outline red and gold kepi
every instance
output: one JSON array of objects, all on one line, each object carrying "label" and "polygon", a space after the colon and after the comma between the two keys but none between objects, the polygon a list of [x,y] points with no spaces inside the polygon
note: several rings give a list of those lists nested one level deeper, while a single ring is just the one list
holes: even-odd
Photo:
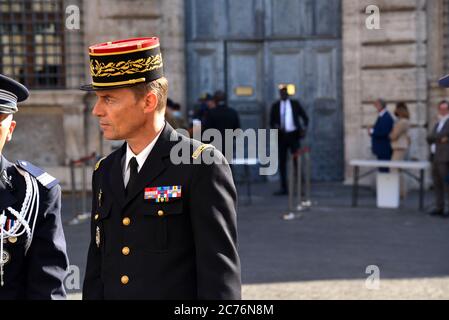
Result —
[{"label": "red and gold kepi", "polygon": [[127,87],[143,83],[147,83],[163,77],[163,64],[159,40],[157,37],[150,38],[134,38],[98,44],[89,47],[90,64],[90,68],[92,79],[92,84],[81,86],[81,90],[89,91],[106,90]]}]

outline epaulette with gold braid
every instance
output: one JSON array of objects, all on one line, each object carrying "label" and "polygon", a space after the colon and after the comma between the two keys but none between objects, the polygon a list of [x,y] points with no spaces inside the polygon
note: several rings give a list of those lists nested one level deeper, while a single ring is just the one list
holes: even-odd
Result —
[{"label": "epaulette with gold braid", "polygon": [[200,156],[203,151],[210,148],[214,148],[214,146],[210,144],[203,144],[197,148],[194,152],[192,156],[192,158],[196,160]]},{"label": "epaulette with gold braid", "polygon": [[101,164],[101,162],[107,157],[104,157],[102,158],[96,163],[94,171],[97,171],[99,168]]}]

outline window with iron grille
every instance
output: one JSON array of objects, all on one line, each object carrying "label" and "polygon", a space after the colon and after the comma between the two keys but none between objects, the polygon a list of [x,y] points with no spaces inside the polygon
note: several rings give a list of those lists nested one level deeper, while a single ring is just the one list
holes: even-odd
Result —
[{"label": "window with iron grille", "polygon": [[443,0],[444,4],[443,9],[443,15],[444,17],[443,22],[444,26],[443,29],[444,35],[443,33],[444,38],[443,40],[444,52],[443,56],[444,60],[444,65],[446,73],[449,73],[449,52],[448,54],[449,46],[449,0]]},{"label": "window with iron grille", "polygon": [[[66,5],[64,0],[0,0],[0,73],[10,76],[19,81],[31,89],[63,89],[77,87],[83,77],[82,42],[82,35],[81,30],[67,30],[65,26],[66,13],[65,11]],[[77,5],[82,5],[80,0]]]}]

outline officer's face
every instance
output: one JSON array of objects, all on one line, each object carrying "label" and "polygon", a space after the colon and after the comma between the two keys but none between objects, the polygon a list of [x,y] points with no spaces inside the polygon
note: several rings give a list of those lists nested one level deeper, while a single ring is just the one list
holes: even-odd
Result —
[{"label": "officer's face", "polygon": [[137,99],[133,91],[127,88],[97,91],[96,94],[98,99],[92,112],[93,115],[99,118],[99,123],[104,135],[107,140],[127,140],[134,139],[146,134],[148,124],[152,122],[157,104],[157,97],[154,93],[150,92],[143,98]]},{"label": "officer's face", "polygon": [[0,155],[6,142],[11,140],[12,139],[12,135],[16,125],[16,123],[13,119],[12,115],[4,114],[0,114]]}]

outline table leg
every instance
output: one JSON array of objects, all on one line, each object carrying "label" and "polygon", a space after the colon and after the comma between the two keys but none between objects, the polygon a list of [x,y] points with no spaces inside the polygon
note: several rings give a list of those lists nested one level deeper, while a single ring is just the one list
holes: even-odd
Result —
[{"label": "table leg", "polygon": [[424,170],[420,170],[420,187],[419,204],[419,209],[421,212],[424,208],[424,184],[425,172]]},{"label": "table leg", "polygon": [[353,207],[357,207],[358,203],[358,191],[359,173],[359,167],[357,166],[355,166],[353,176],[354,174],[353,180],[354,178],[353,185],[352,204]]},{"label": "table leg", "polygon": [[252,201],[251,196],[251,176],[249,168],[249,165],[245,165],[245,173],[247,181],[247,191],[248,201],[248,205],[251,205]]}]

